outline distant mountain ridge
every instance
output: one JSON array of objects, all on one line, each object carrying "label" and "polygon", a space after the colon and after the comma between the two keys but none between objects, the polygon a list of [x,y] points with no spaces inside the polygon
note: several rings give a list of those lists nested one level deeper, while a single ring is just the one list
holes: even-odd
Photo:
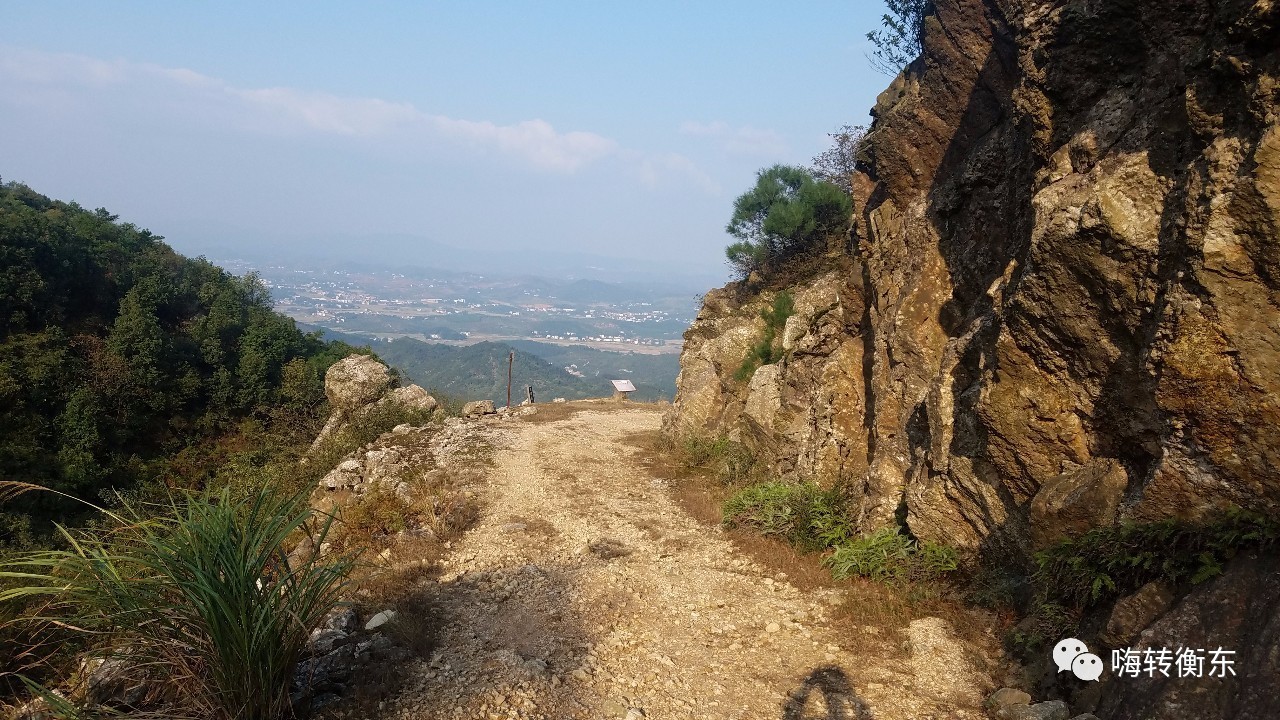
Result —
[{"label": "distant mountain ridge", "polygon": [[369,338],[324,330],[324,337],[354,343],[367,343],[376,348],[380,357],[397,370],[408,381],[458,400],[492,399],[498,405],[506,404],[509,353],[516,352],[511,381],[513,405],[524,399],[526,386],[533,385],[536,400],[548,401],[555,397],[578,399],[603,396],[609,392],[607,381],[578,378],[541,358],[503,343],[485,342],[462,346],[428,343],[409,338],[402,338],[389,342],[370,342]]},{"label": "distant mountain ridge", "polygon": [[[381,358],[399,371],[406,380],[459,400],[491,399],[498,404],[506,403],[508,356],[514,351],[515,359],[512,369],[512,403],[524,400],[526,386],[533,385],[536,401],[543,402],[558,397],[577,399],[606,396],[612,393],[611,379],[632,379],[638,389],[633,397],[639,401],[673,397],[678,360],[676,355],[645,355],[602,351],[580,346],[559,346],[531,341],[494,342],[487,341],[465,346],[429,343],[409,338],[400,338],[390,342],[371,341],[367,337],[322,330],[325,338],[357,345],[369,343]],[[574,376],[566,367],[574,368],[582,376]],[[550,354],[552,359],[543,358],[542,353]]]}]

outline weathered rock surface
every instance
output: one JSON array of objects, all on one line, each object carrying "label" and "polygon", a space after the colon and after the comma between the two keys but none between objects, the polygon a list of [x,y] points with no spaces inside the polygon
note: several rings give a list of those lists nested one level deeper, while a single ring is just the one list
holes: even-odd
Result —
[{"label": "weathered rock surface", "polygon": [[390,376],[387,366],[366,355],[352,355],[332,365],[326,373],[325,380],[325,392],[333,412],[348,413],[379,399],[390,384]]},{"label": "weathered rock surface", "polygon": [[479,400],[466,403],[462,409],[462,415],[468,417],[490,414],[494,414],[496,411],[495,406],[492,400]]},{"label": "weathered rock surface", "polygon": [[[1170,720],[1187,717],[1250,720],[1276,717],[1280,703],[1280,618],[1280,558],[1241,557],[1219,577],[1196,588],[1141,634],[1131,648],[1137,651],[1188,648],[1202,650],[1203,664],[1201,677],[1179,677],[1176,669],[1171,669],[1167,678],[1162,673],[1110,679],[1096,715],[1115,720]],[[1217,656],[1231,664],[1214,666],[1213,652],[1222,649],[1230,653]]]},{"label": "weathered rock surface", "polygon": [[986,702],[986,706],[993,712],[998,713],[1002,710],[1008,707],[1030,705],[1032,697],[1027,693],[1019,689],[1006,687],[998,690],[989,697]]},{"label": "weathered rock surface", "polygon": [[[331,366],[325,376],[325,390],[330,406],[330,417],[312,444],[313,449],[362,414],[391,403],[412,411],[428,413],[439,408],[439,402],[420,386],[413,384],[403,387],[391,387],[391,374],[388,367],[368,355],[350,355]],[[351,476],[360,468],[339,468],[343,473],[335,471],[326,480],[330,490],[355,485]],[[399,433],[409,432],[410,425],[397,427]]]},{"label": "weathered rock surface", "polygon": [[388,367],[369,356],[354,354],[334,363],[325,374],[325,391],[330,407],[330,416],[312,444],[313,449],[338,431],[358,413],[381,399],[392,381]]},{"label": "weathered rock surface", "polygon": [[1062,701],[1049,701],[1029,705],[1025,704],[1006,706],[995,713],[996,720],[1068,720],[1070,714],[1067,704]]},{"label": "weathered rock surface", "polygon": [[735,380],[748,346],[765,331],[759,313],[775,292],[736,285],[710,294],[686,338],[679,388],[666,429],[739,437],[780,472],[850,483],[864,528],[889,524],[904,501],[913,534],[969,550],[1019,554],[1112,522],[1204,517],[1229,504],[1280,510],[1280,482],[1271,470],[1280,460],[1280,72],[1280,9],[1272,2],[1020,0],[941,0],[927,26],[924,54],[880,96],[854,185],[855,223],[849,247],[829,252],[827,272],[790,287],[797,310],[782,330],[783,360]]},{"label": "weathered rock surface", "polygon": [[[759,313],[780,289],[756,278],[710,293],[686,338],[676,399],[664,425],[668,432],[721,435],[740,440],[781,474],[845,483],[862,530],[893,524],[900,507],[915,536],[1016,565],[1040,547],[1115,523],[1207,519],[1231,504],[1273,514],[1280,507],[1280,247],[1280,4],[1269,1],[939,0],[926,25],[923,54],[880,96],[854,179],[855,223],[846,248],[829,247],[825,271],[789,286],[797,311],[781,331],[783,358],[748,378],[735,378],[748,348],[765,330]],[[1268,683],[1244,680],[1205,691],[1203,717],[1230,717],[1222,702],[1236,708]],[[1280,638],[1254,634],[1235,647],[1274,671]],[[1149,708],[1190,694],[1190,684],[1153,688]],[[1201,613],[1202,627],[1228,627],[1232,621]],[[1169,636],[1171,648],[1191,640]]]},{"label": "weathered rock surface", "polygon": [[393,389],[387,395],[388,400],[412,410],[431,411],[439,407],[439,402],[424,389],[414,383],[408,386]]},{"label": "weathered rock surface", "polygon": [[1127,646],[1136,638],[1138,634],[1169,609],[1174,599],[1173,593],[1161,583],[1153,582],[1146,584],[1135,593],[1117,601],[1109,617],[1105,631],[1101,634],[1100,639],[1110,647],[1118,648]]}]

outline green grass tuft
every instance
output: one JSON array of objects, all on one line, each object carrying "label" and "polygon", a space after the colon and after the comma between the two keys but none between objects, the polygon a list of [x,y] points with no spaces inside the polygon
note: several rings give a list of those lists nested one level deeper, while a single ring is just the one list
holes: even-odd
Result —
[{"label": "green grass tuft", "polygon": [[285,497],[266,488],[239,500],[229,492],[183,495],[158,508],[129,505],[105,513],[104,529],[74,534],[62,528],[69,549],[26,553],[10,558],[0,580],[17,583],[0,591],[0,603],[41,601],[42,611],[18,621],[59,625],[85,637],[100,657],[123,658],[137,675],[135,680],[164,688],[148,697],[162,706],[147,710],[171,715],[190,714],[229,720],[267,720],[286,716],[290,711],[290,682],[310,633],[337,602],[353,563],[349,556],[309,557],[290,568],[284,547],[297,533],[308,532],[317,548],[324,542],[332,520],[314,517],[304,494]]},{"label": "green grass tuft", "polygon": [[834,578],[841,579],[857,576],[889,584],[935,580],[958,568],[958,558],[953,548],[929,542],[922,542],[903,534],[896,528],[886,528],[870,535],[850,540],[837,546],[832,554],[824,559],[824,564],[831,568]]},{"label": "green grass tuft", "polygon": [[806,552],[818,551],[845,542],[852,534],[853,528],[843,509],[843,496],[838,490],[822,490],[807,482],[793,483],[774,481],[748,487],[736,493],[726,500],[723,506],[724,521],[727,526],[749,528],[764,535],[779,537]]},{"label": "green grass tuft", "polygon": [[788,291],[780,291],[775,296],[770,306],[761,311],[761,316],[766,324],[762,337],[750,347],[745,358],[734,374],[735,380],[739,382],[748,381],[759,367],[781,361],[783,353],[778,341],[778,334],[785,326],[787,319],[794,314],[794,300]]},{"label": "green grass tuft", "polygon": [[823,490],[808,482],[773,481],[747,487],[731,496],[722,506],[725,526],[749,528],[761,534],[782,539],[804,552],[832,551],[822,560],[837,580],[857,576],[891,584],[939,579],[958,567],[958,556],[952,548],[928,542],[919,542],[895,528],[887,528],[860,538],[845,509],[846,501],[839,488]]}]

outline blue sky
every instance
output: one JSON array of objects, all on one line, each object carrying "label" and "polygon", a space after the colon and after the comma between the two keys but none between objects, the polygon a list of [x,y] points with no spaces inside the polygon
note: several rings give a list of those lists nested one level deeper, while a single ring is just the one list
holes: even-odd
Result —
[{"label": "blue sky", "polygon": [[501,3],[7,3],[0,29],[0,177],[27,183],[47,195],[107,208],[166,237],[181,252],[219,256],[240,251],[432,265],[430,246],[418,239],[511,256],[543,250],[645,260],[681,273],[723,275],[724,226],[734,198],[752,184],[755,171],[776,162],[806,164],[839,124],[860,124],[888,79],[869,68],[865,33],[876,26],[883,6],[871,0],[837,2]]}]

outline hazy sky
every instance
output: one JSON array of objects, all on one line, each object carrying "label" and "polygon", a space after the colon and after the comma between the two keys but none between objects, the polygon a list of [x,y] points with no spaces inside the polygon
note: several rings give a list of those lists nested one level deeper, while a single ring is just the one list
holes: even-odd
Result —
[{"label": "hazy sky", "polygon": [[102,206],[165,237],[178,250],[192,255],[222,247],[432,264],[415,237],[509,256],[549,248],[564,252],[657,259],[678,272],[723,273],[724,228],[734,198],[752,184],[756,169],[775,163],[808,163],[839,124],[863,124],[876,95],[889,81],[869,68],[865,33],[876,26],[883,4],[874,0],[772,2],[279,3],[6,2],[0,27],[0,176],[91,208]]}]

